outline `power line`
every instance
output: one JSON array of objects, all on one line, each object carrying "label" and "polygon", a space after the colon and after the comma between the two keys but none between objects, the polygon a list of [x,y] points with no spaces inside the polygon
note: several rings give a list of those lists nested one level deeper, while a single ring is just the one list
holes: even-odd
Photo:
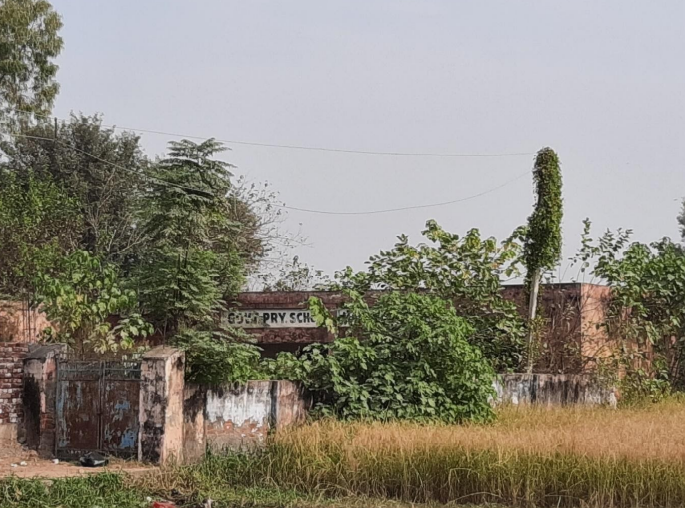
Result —
[{"label": "power line", "polygon": [[[228,144],[287,149],[307,151],[312,151],[366,155],[383,156],[414,157],[459,158],[496,157],[528,156],[534,155],[534,152],[502,153],[493,153],[489,154],[481,153],[449,153],[393,152],[362,150],[343,149],[322,147],[296,145],[276,144],[236,140],[216,139],[216,141]],[[208,139],[205,137],[193,136],[182,134],[126,127],[118,127],[113,124],[108,126],[117,129],[192,139],[203,140]]]},{"label": "power line", "polygon": [[[500,157],[531,156],[536,152],[487,153],[449,153],[427,152],[407,152],[363,150],[345,149],[299,145],[279,144],[214,138],[216,141],[228,144],[285,149],[339,153],[380,156],[415,157],[460,158],[477,158]],[[154,130],[120,126],[109,124],[101,124],[105,127],[122,130],[198,140],[204,140],[208,139],[207,137]],[[26,111],[19,111],[19,113],[26,114],[32,114],[47,119],[53,118],[51,116],[38,114]]]},{"label": "power line", "polygon": [[[417,209],[421,209],[444,206],[471,200],[493,192],[502,188],[530,173],[528,170],[499,185],[473,195],[448,201],[433,203],[386,209],[363,211],[332,211],[311,209],[278,204],[274,204],[274,206],[284,209],[306,213],[329,215],[339,215],[343,216],[358,215],[368,215],[388,213]],[[181,185],[149,175],[142,174],[138,172],[107,160],[63,142],[58,139],[52,138],[15,133],[14,136],[55,142],[95,159],[99,161],[125,171],[130,172],[148,179],[153,180],[160,184],[175,187],[193,193],[198,193],[210,196],[212,195],[207,191]]]},{"label": "power line", "polygon": [[473,195],[448,201],[442,202],[402,207],[367,211],[330,211],[310,209],[280,205],[283,208],[290,210],[309,213],[331,215],[367,215],[389,213],[408,210],[429,208],[449,205],[474,199],[498,190],[529,174],[529,170],[497,186]]}]

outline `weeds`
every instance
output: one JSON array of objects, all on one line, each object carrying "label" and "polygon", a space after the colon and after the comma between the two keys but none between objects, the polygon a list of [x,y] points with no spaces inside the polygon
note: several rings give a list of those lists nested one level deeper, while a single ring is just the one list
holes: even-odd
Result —
[{"label": "weeds", "polygon": [[0,507],[40,508],[53,507],[76,508],[110,507],[129,508],[143,508],[149,505],[145,498],[145,494],[128,483],[127,478],[118,474],[106,473],[90,476],[58,479],[49,481],[37,479],[22,479],[14,477],[10,477],[0,481]]}]

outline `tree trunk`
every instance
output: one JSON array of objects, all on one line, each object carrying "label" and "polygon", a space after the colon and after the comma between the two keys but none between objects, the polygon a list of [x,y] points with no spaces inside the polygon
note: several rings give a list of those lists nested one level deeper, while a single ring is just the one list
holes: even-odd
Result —
[{"label": "tree trunk", "polygon": [[536,269],[533,275],[530,291],[529,308],[528,333],[527,350],[527,367],[526,371],[529,375],[532,373],[534,361],[533,354],[533,347],[535,338],[534,336],[533,323],[536,317],[539,289],[540,285],[541,273],[540,269]]}]

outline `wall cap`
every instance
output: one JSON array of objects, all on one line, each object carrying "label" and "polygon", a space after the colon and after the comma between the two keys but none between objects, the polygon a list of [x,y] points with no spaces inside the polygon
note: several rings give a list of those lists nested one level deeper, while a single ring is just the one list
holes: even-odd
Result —
[{"label": "wall cap", "polygon": [[48,345],[40,345],[37,347],[30,348],[28,354],[24,358],[25,362],[27,360],[37,359],[44,360],[53,355],[56,355],[65,352],[67,348],[67,344],[50,344]]},{"label": "wall cap", "polygon": [[143,360],[160,359],[166,359],[171,358],[177,355],[181,355],[184,353],[179,349],[167,346],[157,346],[142,355]]}]

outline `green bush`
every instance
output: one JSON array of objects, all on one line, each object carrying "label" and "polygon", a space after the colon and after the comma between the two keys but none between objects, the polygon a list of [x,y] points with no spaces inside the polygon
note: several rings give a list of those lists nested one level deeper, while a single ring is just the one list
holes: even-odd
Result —
[{"label": "green bush", "polygon": [[493,415],[488,399],[492,394],[493,369],[478,348],[467,342],[473,330],[467,321],[457,316],[451,303],[434,296],[397,292],[385,293],[371,307],[354,291],[345,291],[350,300],[345,307],[345,317],[338,322],[326,311],[320,301],[314,299],[310,305],[317,320],[336,333],[336,341],[329,345],[318,344],[307,347],[300,359],[288,354],[280,354],[276,361],[266,363],[271,376],[300,379],[316,397],[316,409],[321,413],[346,418],[436,420],[455,422],[470,420],[489,420]]},{"label": "green bush", "polygon": [[260,379],[262,375],[260,364],[261,349],[256,346],[246,342],[247,338],[239,329],[222,329],[214,331],[203,331],[189,328],[183,330],[173,338],[172,344],[185,352],[186,360],[186,380],[200,384],[213,385],[236,382],[243,383],[251,379]]}]

